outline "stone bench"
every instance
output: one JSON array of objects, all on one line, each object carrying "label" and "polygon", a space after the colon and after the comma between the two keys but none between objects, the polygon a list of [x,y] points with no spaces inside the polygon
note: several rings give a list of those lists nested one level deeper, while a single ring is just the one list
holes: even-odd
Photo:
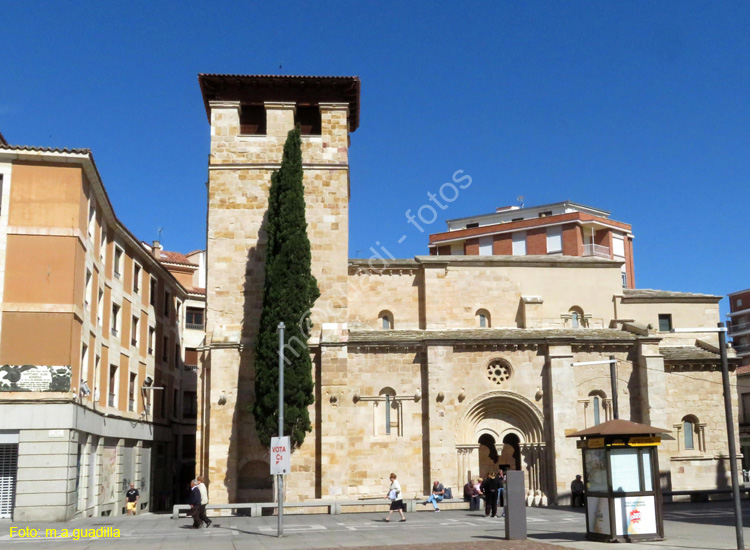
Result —
[{"label": "stone bench", "polygon": [[[673,501],[673,496],[687,496],[690,498],[690,502],[708,502],[712,496],[721,495],[732,496],[732,488],[725,488],[723,489],[697,489],[691,490],[663,491],[662,493],[664,500],[668,502]],[[740,487],[740,496],[742,497],[743,493],[750,493],[750,487]]]},{"label": "stone bench", "polygon": [[[340,515],[345,507],[353,507],[390,506],[391,501],[387,499],[362,499],[357,500],[312,501],[300,502],[284,502],[284,509],[295,508],[327,508],[330,515]],[[276,502],[269,503],[239,503],[209,504],[205,507],[207,512],[219,510],[247,510],[251,517],[262,516],[264,509],[276,509],[278,506]],[[461,509],[469,504],[466,500],[453,498],[442,500],[438,506],[448,505],[446,509]],[[186,504],[178,504],[173,506],[172,519],[176,519],[180,517],[187,517],[190,506]],[[427,497],[420,499],[404,499],[407,512],[418,512],[417,504],[424,502]]]}]

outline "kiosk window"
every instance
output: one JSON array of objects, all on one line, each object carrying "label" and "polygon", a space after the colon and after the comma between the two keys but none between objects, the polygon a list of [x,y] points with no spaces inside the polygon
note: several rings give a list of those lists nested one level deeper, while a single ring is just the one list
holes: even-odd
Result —
[{"label": "kiosk window", "polygon": [[610,455],[612,479],[612,490],[615,492],[637,492],[641,490],[640,483],[638,453],[638,449],[612,449]]}]

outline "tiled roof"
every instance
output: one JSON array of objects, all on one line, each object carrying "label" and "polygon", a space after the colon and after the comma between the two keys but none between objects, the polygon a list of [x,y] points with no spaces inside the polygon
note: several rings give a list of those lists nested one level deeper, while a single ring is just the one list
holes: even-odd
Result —
[{"label": "tiled roof", "polygon": [[204,288],[193,287],[188,289],[188,292],[191,294],[203,295],[204,297],[206,294],[206,289]]},{"label": "tiled roof", "polygon": [[658,301],[683,301],[687,300],[692,301],[718,301],[722,299],[722,296],[706,294],[683,292],[678,292],[650,289],[623,289],[623,301],[649,300]]},{"label": "tiled roof", "polygon": [[361,83],[358,76],[320,76],[215,74],[205,73],[198,75],[207,115],[210,113],[209,101],[222,100],[255,102],[274,101],[309,101],[314,103],[327,102],[345,102],[349,104],[349,117],[350,131],[355,131],[359,127],[360,111],[360,93]]},{"label": "tiled roof", "polygon": [[163,263],[167,263],[183,265],[198,267],[198,265],[191,262],[189,260],[184,254],[177,252],[162,250],[160,253],[160,259]]},{"label": "tiled roof", "polygon": [[89,154],[92,152],[88,149],[82,148],[58,148],[34,146],[9,145],[2,139],[3,143],[0,143],[0,149],[19,151],[49,152],[53,153],[74,154]]},{"label": "tiled roof", "polygon": [[745,365],[737,368],[736,371],[737,375],[743,375],[750,374],[750,365]]},{"label": "tiled roof", "polygon": [[8,143],[7,141],[2,134],[1,132],[0,135],[0,145],[8,145]]},{"label": "tiled roof", "polygon": [[720,355],[695,346],[662,346],[659,350],[666,362],[677,362],[686,361],[690,362],[701,361],[720,361]]},{"label": "tiled roof", "polygon": [[550,339],[573,339],[577,341],[634,341],[638,338],[633,334],[625,331],[609,329],[499,329],[482,329],[424,330],[349,330],[349,344],[367,344],[412,343],[438,341],[492,341],[501,340],[521,343],[531,341],[542,341]]}]

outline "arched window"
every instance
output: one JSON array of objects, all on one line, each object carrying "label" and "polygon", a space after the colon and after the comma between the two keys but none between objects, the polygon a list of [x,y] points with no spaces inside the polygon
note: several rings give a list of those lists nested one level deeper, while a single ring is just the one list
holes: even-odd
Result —
[{"label": "arched window", "polygon": [[374,402],[375,406],[374,408],[376,432],[375,435],[402,435],[402,416],[401,401],[396,399],[396,391],[390,387],[383,387],[378,394],[381,399]]},{"label": "arched window", "polygon": [[571,326],[575,329],[585,327],[586,324],[583,311],[579,306],[574,306],[569,309],[569,313],[571,316]]},{"label": "arched window", "polygon": [[378,317],[380,322],[381,328],[385,330],[390,330],[394,328],[393,317],[392,313],[386,310],[384,310],[379,313]]},{"label": "arched window", "polygon": [[598,425],[608,420],[607,415],[607,401],[606,394],[600,390],[593,390],[588,394],[587,399],[583,400],[585,415],[585,426],[589,427]]},{"label": "arched window", "polygon": [[683,432],[682,437],[684,446],[684,450],[700,450],[700,439],[698,436],[698,431],[699,425],[696,417],[692,415],[687,415],[682,420],[682,430]]},{"label": "arched window", "polygon": [[491,325],[491,318],[489,312],[485,309],[479,309],[475,314],[479,328],[489,328]]}]

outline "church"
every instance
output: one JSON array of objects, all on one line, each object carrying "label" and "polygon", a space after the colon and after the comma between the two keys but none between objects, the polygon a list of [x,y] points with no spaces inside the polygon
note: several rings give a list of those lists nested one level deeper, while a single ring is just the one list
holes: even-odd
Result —
[{"label": "church", "polygon": [[[368,259],[348,258],[349,199],[357,194],[357,181],[350,181],[348,150],[360,118],[360,80],[355,77],[276,76],[201,74],[199,80],[211,133],[208,172],[206,335],[200,378],[197,469],[210,480],[212,503],[273,501],[268,449],[259,444],[250,410],[254,397],[254,350],[262,302],[267,201],[271,174],[279,165],[287,132],[297,124],[301,127],[307,223],[312,252],[312,266],[321,294],[310,316],[315,329],[307,345],[313,361],[316,400],[310,409],[313,430],[292,456],[292,471],[285,479],[286,501],[383,496],[390,471],[396,472],[407,499],[427,494],[434,479],[456,488],[499,467],[524,471],[528,505],[539,506],[568,503],[570,482],[582,472],[580,452],[570,434],[613,418],[616,401],[620,418],[670,430],[658,449],[663,490],[727,487],[729,467],[717,336],[713,333],[672,333],[671,328],[716,328],[721,296],[635,288],[631,236],[628,225],[609,220],[601,211],[566,201],[541,210],[518,208],[505,219],[461,222],[433,239],[425,255],[395,260],[385,251]],[[610,382],[609,358],[616,360],[616,385]],[[456,187],[469,182],[457,173],[452,180]]]}]

